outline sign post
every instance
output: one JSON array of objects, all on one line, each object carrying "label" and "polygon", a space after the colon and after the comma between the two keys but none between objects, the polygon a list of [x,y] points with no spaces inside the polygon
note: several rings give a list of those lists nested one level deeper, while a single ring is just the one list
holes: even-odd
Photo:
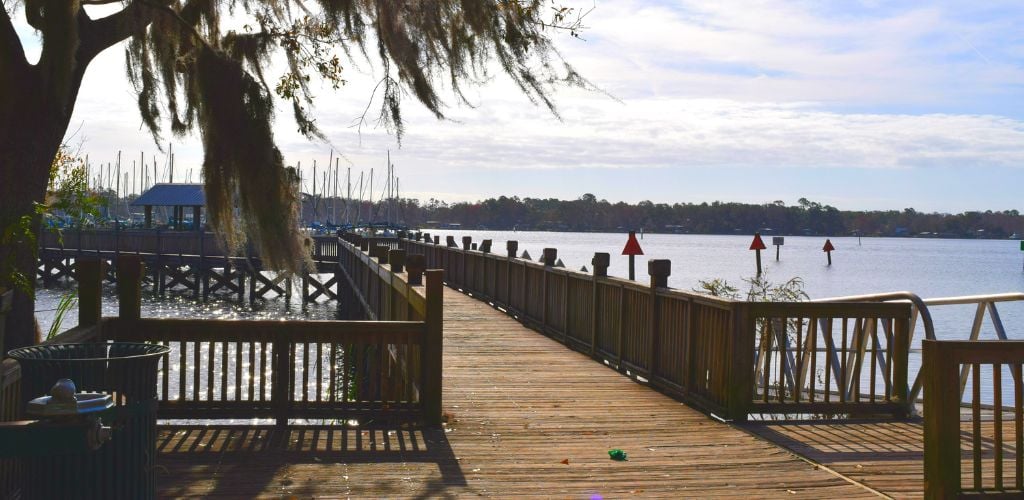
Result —
[{"label": "sign post", "polygon": [[823,247],[823,251],[827,254],[827,258],[828,266],[832,266],[831,252],[835,250],[835,249],[830,240],[831,239],[827,239]]},{"label": "sign post", "polygon": [[1020,243],[1020,249],[1023,253],[1024,251],[1024,240],[1021,240]]},{"label": "sign post", "polygon": [[756,232],[753,240],[748,250],[754,250],[756,255],[756,264],[757,276],[760,276],[762,274],[761,251],[762,250],[766,249],[766,246],[761,238],[760,233]]},{"label": "sign post", "polygon": [[628,262],[628,269],[629,273],[628,276],[630,280],[635,280],[635,256],[644,254],[636,237],[635,231],[629,231],[628,240],[621,254],[629,257]]},{"label": "sign post", "polygon": [[780,256],[780,247],[784,245],[784,237],[780,236],[775,236],[771,239],[773,240],[773,244],[776,248],[776,260],[778,263]]}]

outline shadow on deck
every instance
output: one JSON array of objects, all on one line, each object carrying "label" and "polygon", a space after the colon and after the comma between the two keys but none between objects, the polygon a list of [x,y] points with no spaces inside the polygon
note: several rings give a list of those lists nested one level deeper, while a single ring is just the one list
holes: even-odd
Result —
[{"label": "shadow on deck", "polygon": [[272,425],[239,426],[235,425],[163,425],[158,427],[157,458],[158,497],[201,496],[227,496],[248,498],[262,496],[332,496],[355,495],[392,496],[432,498],[445,495],[450,488],[466,486],[466,480],[442,428],[426,428],[415,425],[372,425],[357,427],[335,426],[311,426],[276,428]]},{"label": "shadow on deck", "polygon": [[[924,458],[923,424],[920,420],[904,421],[864,421],[827,422],[817,421],[755,422],[744,424],[743,428],[755,435],[792,451],[845,477],[889,496],[900,498],[919,498],[924,496],[923,466]],[[995,427],[990,419],[981,423],[981,463],[983,480],[989,484],[995,476]],[[974,434],[971,422],[963,421],[960,426],[962,484],[971,485],[973,465],[972,442]],[[1003,472],[1004,484],[1011,486],[1017,481],[1014,466],[1016,447],[1008,439],[1002,453],[1004,460]],[[1014,436],[1016,431],[1012,420],[1003,423],[1003,436]]]}]

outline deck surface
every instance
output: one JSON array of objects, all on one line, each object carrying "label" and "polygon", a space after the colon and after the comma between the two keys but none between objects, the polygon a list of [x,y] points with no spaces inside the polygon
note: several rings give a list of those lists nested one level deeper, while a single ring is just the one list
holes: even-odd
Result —
[{"label": "deck surface", "polygon": [[[876,496],[871,491],[808,462],[746,430],[720,423],[666,396],[645,387],[536,332],[471,297],[445,289],[444,406],[450,421],[444,428],[415,429],[371,423],[365,428],[294,428],[282,435],[267,427],[163,427],[158,442],[158,484],[160,496],[297,497],[411,497],[428,498],[470,496],[584,498],[636,496],[693,497],[859,498]],[[609,460],[608,449],[625,449],[630,460],[623,462]]]},{"label": "deck surface", "polygon": [[[833,471],[894,498],[922,498],[924,494],[923,467],[923,424],[919,421],[894,422],[876,421],[810,422],[750,423],[743,425],[747,430],[828,468]],[[996,486],[994,425],[988,412],[981,422],[981,456],[982,486],[988,488]],[[1004,450],[1002,472],[1002,490],[1019,494],[1015,464],[1017,450],[1014,443],[1015,429],[1011,416],[1003,422]],[[974,434],[972,423],[965,417],[961,423],[961,481],[966,489],[974,485],[974,458],[971,444]]]}]

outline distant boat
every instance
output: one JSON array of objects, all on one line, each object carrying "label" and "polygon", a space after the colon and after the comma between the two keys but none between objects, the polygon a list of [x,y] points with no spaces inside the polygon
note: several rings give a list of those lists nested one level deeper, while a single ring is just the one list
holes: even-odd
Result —
[{"label": "distant boat", "polygon": [[1016,233],[1014,233],[1009,236],[1009,239],[1020,239],[1020,236]]}]

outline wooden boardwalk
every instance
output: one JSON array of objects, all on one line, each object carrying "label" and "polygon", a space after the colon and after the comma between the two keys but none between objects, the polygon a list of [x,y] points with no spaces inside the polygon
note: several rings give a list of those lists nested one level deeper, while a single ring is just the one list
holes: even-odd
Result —
[{"label": "wooden boardwalk", "polygon": [[[163,427],[158,442],[158,494],[165,497],[191,496],[276,497],[384,497],[531,496],[565,498],[616,498],[624,496],[699,497],[776,497],[780,498],[873,497],[875,493],[741,429],[718,422],[670,398],[638,384],[536,332],[471,297],[445,289],[444,409],[449,420],[443,429],[424,429],[370,422],[364,427],[294,428],[281,435],[269,427]],[[630,457],[625,463],[609,460],[608,449],[623,448]]]},{"label": "wooden boardwalk", "polygon": [[[894,498],[922,498],[924,493],[923,468],[923,429],[920,421],[895,422],[861,421],[827,422],[808,422],[748,423],[744,427],[753,433],[773,442],[850,479],[866,485]],[[970,470],[970,464],[965,462],[965,470]]]}]

